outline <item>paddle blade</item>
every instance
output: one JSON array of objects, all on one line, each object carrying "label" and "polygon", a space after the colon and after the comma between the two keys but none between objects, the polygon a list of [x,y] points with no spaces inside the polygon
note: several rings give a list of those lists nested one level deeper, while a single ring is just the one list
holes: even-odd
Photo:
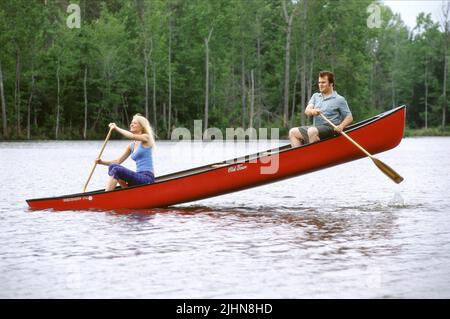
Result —
[{"label": "paddle blade", "polygon": [[390,178],[396,183],[400,183],[403,181],[403,177],[401,176],[390,167],[386,164],[380,160],[374,157],[371,157],[372,160],[379,169],[386,175]]}]

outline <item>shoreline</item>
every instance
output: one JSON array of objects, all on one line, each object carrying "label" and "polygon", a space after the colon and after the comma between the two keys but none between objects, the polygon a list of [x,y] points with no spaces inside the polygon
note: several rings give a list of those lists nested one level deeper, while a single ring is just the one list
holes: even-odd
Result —
[{"label": "shoreline", "polygon": [[[450,137],[450,126],[443,128],[439,127],[435,127],[414,129],[405,127],[404,131],[403,138],[412,137]],[[20,142],[33,141],[37,142],[42,141],[93,141],[104,140],[104,136],[95,136],[95,135],[88,139],[76,138],[67,137],[58,139],[49,138],[46,136],[39,136],[36,138],[27,139],[25,136],[20,138],[14,137],[10,139],[3,139],[0,135],[0,142]],[[278,140],[288,140],[288,135],[282,134],[281,138],[278,138]],[[123,138],[111,137],[110,141],[111,140],[124,140]],[[157,139],[157,141],[173,141],[170,139]],[[240,142],[247,141],[253,141],[248,139],[243,140],[236,140]],[[255,141],[260,140],[271,140],[269,139],[255,139]],[[192,141],[201,141],[199,140],[191,140]],[[209,140],[204,142],[210,142]]]},{"label": "shoreline", "polygon": [[415,129],[405,128],[404,135],[404,137],[427,137],[446,136],[450,136],[450,128],[446,127],[447,128],[443,129],[439,127],[432,127],[427,129],[423,128],[419,129]]}]

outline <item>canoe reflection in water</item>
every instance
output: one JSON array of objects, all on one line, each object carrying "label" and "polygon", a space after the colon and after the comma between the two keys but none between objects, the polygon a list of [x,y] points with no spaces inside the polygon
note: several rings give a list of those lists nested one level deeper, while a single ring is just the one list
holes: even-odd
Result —
[{"label": "canoe reflection in water", "polygon": [[[246,255],[272,254],[277,253],[281,259],[288,255],[300,255],[304,257],[315,259],[330,259],[330,261],[347,258],[349,254],[357,254],[367,256],[385,256],[397,254],[401,249],[401,244],[394,241],[394,235],[397,230],[396,215],[392,213],[392,209],[408,209],[412,207],[403,206],[399,207],[374,203],[355,207],[341,207],[325,209],[316,207],[284,207],[277,209],[270,207],[260,207],[256,208],[244,207],[239,208],[196,206],[178,208],[174,207],[161,209],[109,211],[109,214],[128,220],[133,228],[129,231],[136,231],[136,227],[141,227],[140,231],[155,231],[154,227],[162,213],[166,218],[173,216],[175,224],[179,225],[180,229],[174,228],[175,233],[192,233],[193,237],[205,236],[209,239],[202,245],[202,249],[206,249],[208,245],[241,252]],[[186,249],[199,249],[199,247],[190,247],[189,238],[183,238],[181,245],[187,245]],[[194,225],[201,225],[204,233],[207,228],[207,234],[201,234],[196,230]]]}]

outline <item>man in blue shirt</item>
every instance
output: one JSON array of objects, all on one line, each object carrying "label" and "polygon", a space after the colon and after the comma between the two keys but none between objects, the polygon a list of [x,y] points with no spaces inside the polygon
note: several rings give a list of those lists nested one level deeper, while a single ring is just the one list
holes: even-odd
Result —
[{"label": "man in blue shirt", "polygon": [[[306,116],[314,116],[313,122],[313,126],[304,126],[292,128],[289,132],[289,137],[292,147],[296,147],[304,144],[318,142],[316,141],[333,136],[335,132],[339,133],[343,131],[345,127],[349,125],[353,120],[351,112],[345,98],[338,94],[334,89],[335,85],[333,73],[328,71],[320,71],[318,85],[320,93],[313,94],[305,110]],[[319,115],[321,113],[337,126],[336,130],[330,125]]]}]

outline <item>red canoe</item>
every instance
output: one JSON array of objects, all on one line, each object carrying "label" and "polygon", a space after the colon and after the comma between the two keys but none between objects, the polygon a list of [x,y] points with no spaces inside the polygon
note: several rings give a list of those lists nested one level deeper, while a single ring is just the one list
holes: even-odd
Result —
[{"label": "red canoe", "polygon": [[[297,176],[365,157],[366,156],[343,136],[339,135],[316,143],[293,148],[289,145],[235,159],[178,172],[158,177],[154,184],[143,185],[106,192],[102,190],[50,198],[32,199],[26,200],[31,209],[75,210],[104,209],[145,209],[161,207],[197,200],[241,190]],[[370,153],[374,154],[394,148],[399,144],[402,138],[405,124],[406,106],[401,106],[350,126],[346,129],[346,133],[362,146]]]}]

